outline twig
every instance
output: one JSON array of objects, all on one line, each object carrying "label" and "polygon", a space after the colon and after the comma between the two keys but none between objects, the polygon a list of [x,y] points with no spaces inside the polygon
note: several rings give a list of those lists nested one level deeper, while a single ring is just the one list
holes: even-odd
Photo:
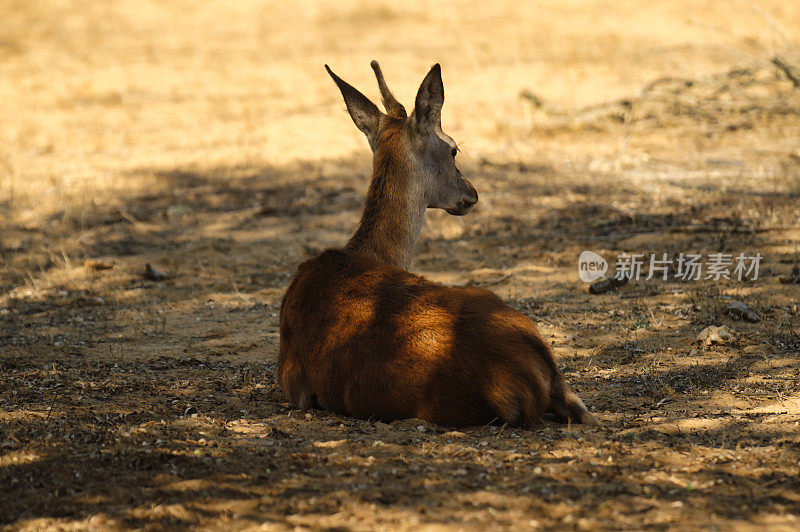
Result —
[{"label": "twig", "polygon": [[119,208],[119,213],[121,217],[133,225],[137,227],[143,226],[145,224],[135,218],[123,208]]},{"label": "twig", "polygon": [[548,114],[553,115],[571,116],[574,118],[584,118],[586,114],[594,118],[617,115],[618,116],[630,111],[632,104],[631,99],[622,99],[585,106],[577,109],[569,109],[548,103],[540,97],[529,90],[524,90],[520,93],[520,97],[529,101],[535,107],[541,109]]},{"label": "twig", "polygon": [[498,438],[500,437],[506,427],[507,427],[508,423],[504,423],[501,427],[498,433],[495,437]]},{"label": "twig", "polygon": [[793,83],[796,88],[800,89],[800,74],[797,73],[792,66],[787,63],[779,56],[774,56],[771,61],[777,68],[784,72],[788,79]]},{"label": "twig", "polygon": [[528,317],[534,318],[551,326],[555,326],[552,322],[545,318],[537,314],[533,313],[528,313]]},{"label": "twig", "polygon": [[54,394],[53,399],[47,413],[45,420],[46,423],[48,421],[54,407],[56,403],[59,393],[57,390]]},{"label": "twig", "polygon": [[473,432],[479,432],[485,429],[491,425],[499,419],[498,417],[493,418],[493,419],[483,426],[480,427]]},{"label": "twig", "polygon": [[694,86],[698,81],[687,78],[663,77],[647,83],[641,91],[641,97],[654,90],[658,86],[664,84],[679,84],[686,88]]}]

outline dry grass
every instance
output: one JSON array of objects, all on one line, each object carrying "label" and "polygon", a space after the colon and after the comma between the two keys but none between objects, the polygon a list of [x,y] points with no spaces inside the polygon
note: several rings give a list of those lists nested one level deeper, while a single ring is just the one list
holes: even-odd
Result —
[{"label": "dry grass", "polygon": [[[778,283],[800,260],[800,91],[771,59],[800,64],[797,45],[784,36],[800,35],[800,6],[782,2],[423,2],[400,5],[383,2],[116,2],[6,0],[0,8],[0,526],[16,529],[323,527],[411,529],[417,526],[479,528],[797,528],[800,517],[799,285]],[[463,220],[432,212],[412,269],[444,283],[486,285],[541,323],[576,388],[605,423],[601,429],[484,427],[458,433],[414,421],[388,425],[290,409],[273,382],[279,302],[299,260],[346,240],[357,219],[370,165],[365,143],[344,112],[340,97],[321,66],[325,63],[373,98],[377,93],[368,60],[378,58],[396,95],[408,106],[429,64],[441,61],[447,93],[443,125],[462,147],[464,171],[481,193],[480,209]],[[588,247],[610,258],[621,252],[759,252],[766,258],[758,282],[632,282],[615,294],[588,296],[575,271],[578,254]],[[693,341],[702,327],[726,324],[736,337],[728,344],[701,350]],[[732,300],[744,301],[764,318],[759,324],[741,322],[724,311]],[[168,276],[161,282],[142,278],[146,262]],[[114,266],[107,270],[84,267],[87,258]]]}]

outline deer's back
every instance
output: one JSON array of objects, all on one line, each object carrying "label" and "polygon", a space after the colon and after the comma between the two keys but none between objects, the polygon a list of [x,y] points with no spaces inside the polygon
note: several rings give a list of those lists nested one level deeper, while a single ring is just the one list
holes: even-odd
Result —
[{"label": "deer's back", "polygon": [[303,407],[317,405],[361,417],[392,419],[416,417],[447,425],[481,424],[497,418],[520,422],[534,422],[546,409],[551,392],[561,387],[561,378],[549,350],[529,318],[505,305],[497,296],[483,289],[446,287],[400,269],[341,250],[330,250],[300,265],[281,307],[280,383],[293,402]]}]

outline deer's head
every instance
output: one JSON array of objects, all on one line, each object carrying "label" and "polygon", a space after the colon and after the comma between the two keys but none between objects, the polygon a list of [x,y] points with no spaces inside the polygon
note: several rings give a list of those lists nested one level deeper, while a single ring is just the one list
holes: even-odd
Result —
[{"label": "deer's head", "polygon": [[406,193],[423,207],[443,209],[454,215],[465,215],[478,200],[477,192],[470,182],[464,178],[456,164],[457,146],[454,140],[441,130],[441,111],[444,101],[444,92],[440,66],[435,63],[422,82],[417,93],[413,112],[408,116],[403,105],[398,102],[389,89],[377,61],[372,61],[371,65],[376,75],[386,114],[360,92],[333,73],[326,64],[326,69],[341,91],[349,113],[355,124],[366,136],[376,161],[380,157],[394,158],[395,162],[406,168]]}]

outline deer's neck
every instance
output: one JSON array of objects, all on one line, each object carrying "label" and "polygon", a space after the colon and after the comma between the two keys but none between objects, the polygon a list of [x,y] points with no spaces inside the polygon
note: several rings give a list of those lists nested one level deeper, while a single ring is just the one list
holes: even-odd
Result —
[{"label": "deer's neck", "polygon": [[414,248],[419,237],[424,220],[426,205],[421,194],[410,187],[410,169],[392,153],[385,153],[379,149],[374,156],[373,173],[363,213],[358,228],[345,247],[349,250],[374,257],[383,262],[405,269],[409,268],[413,255]]}]

